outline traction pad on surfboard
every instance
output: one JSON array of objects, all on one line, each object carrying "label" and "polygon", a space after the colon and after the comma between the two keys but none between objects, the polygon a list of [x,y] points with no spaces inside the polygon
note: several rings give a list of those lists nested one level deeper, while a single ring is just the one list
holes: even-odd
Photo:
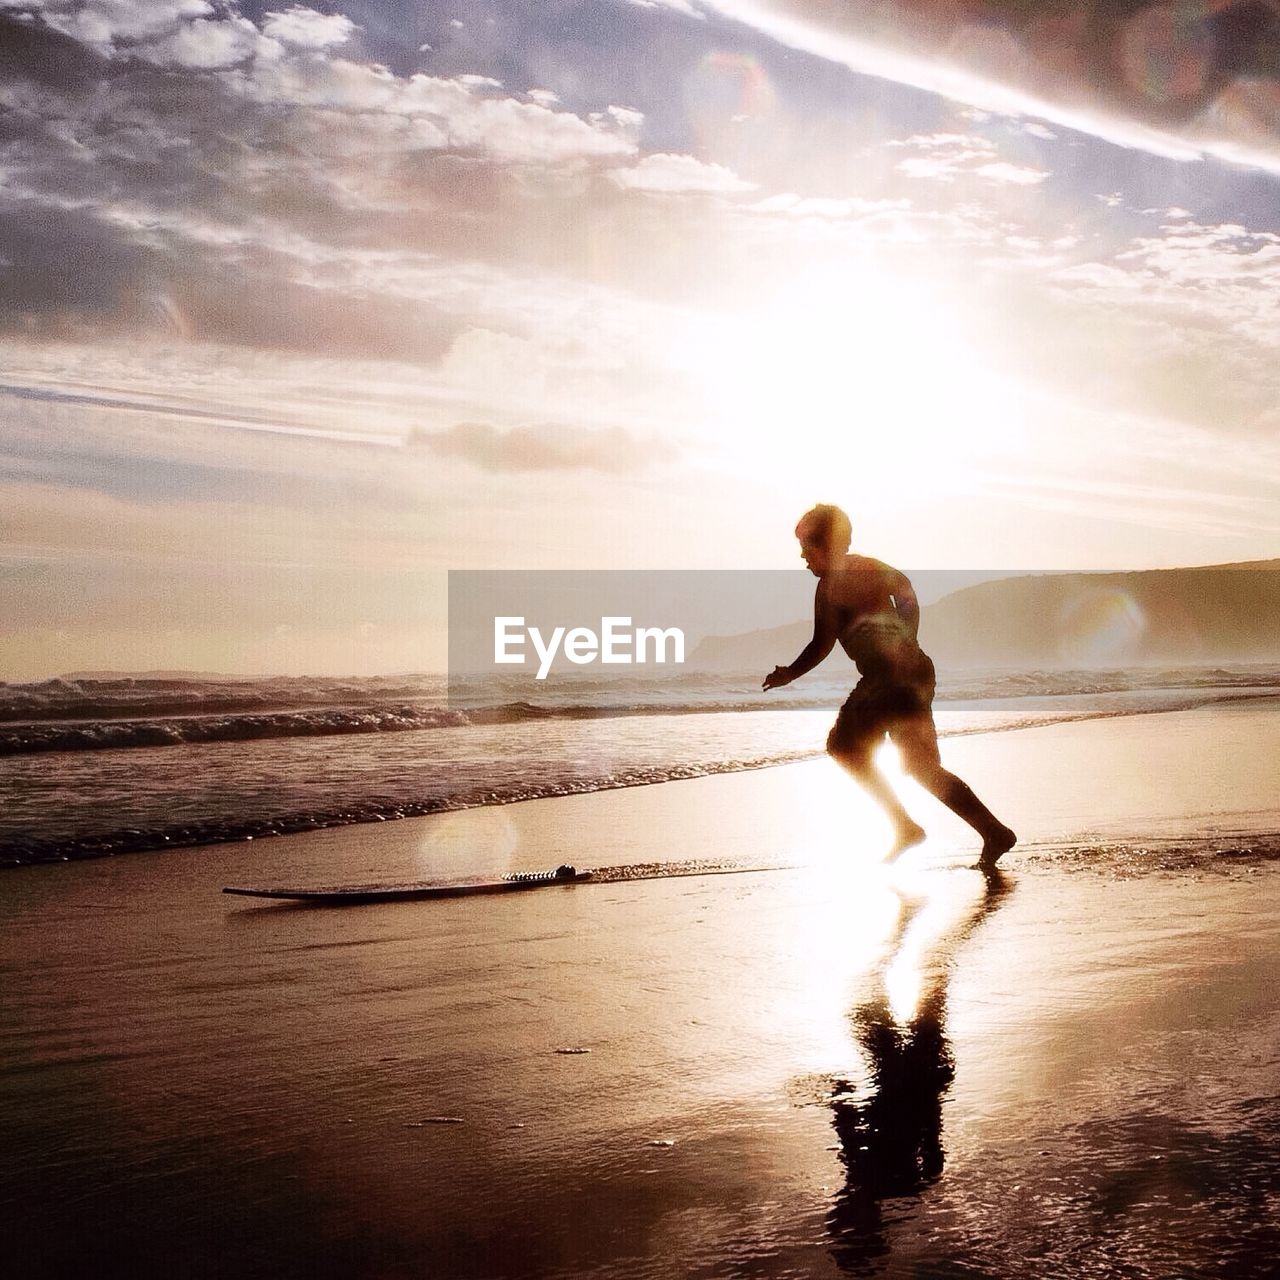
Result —
[{"label": "traction pad on surfboard", "polygon": [[590,875],[590,872],[579,873],[573,865],[563,864],[553,870],[544,872],[516,872],[503,875],[501,880],[511,883],[551,883],[562,880],[572,880],[580,878],[584,875]]}]

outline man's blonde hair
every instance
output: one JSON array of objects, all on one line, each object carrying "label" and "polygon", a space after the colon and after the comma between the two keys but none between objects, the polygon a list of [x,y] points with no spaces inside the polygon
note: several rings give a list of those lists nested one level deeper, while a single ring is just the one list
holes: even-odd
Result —
[{"label": "man's blonde hair", "polygon": [[851,542],[852,528],[848,515],[840,508],[831,504],[819,503],[802,516],[795,529],[796,536],[802,540],[816,543],[822,546],[830,553],[843,553],[848,551]]}]

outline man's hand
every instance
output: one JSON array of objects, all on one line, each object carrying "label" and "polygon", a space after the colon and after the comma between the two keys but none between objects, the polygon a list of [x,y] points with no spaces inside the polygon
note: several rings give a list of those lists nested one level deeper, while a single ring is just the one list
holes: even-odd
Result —
[{"label": "man's hand", "polygon": [[778,666],[763,679],[762,688],[765,691],[791,683],[795,677],[788,667]]}]

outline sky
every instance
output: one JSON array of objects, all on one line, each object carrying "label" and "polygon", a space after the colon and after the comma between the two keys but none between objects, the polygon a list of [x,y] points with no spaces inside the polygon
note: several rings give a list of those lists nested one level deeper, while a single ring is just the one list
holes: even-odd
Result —
[{"label": "sky", "polygon": [[1272,558],[1280,528],[1280,1],[872,0],[356,0],[308,7],[201,0],[0,0],[0,679],[34,679],[84,669],[360,674],[439,669],[445,653],[448,570],[798,567],[794,521],[813,501],[839,502],[853,517],[855,547],[911,570],[1146,568]]}]

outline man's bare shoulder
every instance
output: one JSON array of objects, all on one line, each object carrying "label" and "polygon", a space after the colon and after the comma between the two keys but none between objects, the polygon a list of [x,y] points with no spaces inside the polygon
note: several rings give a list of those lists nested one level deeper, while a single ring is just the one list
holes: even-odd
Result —
[{"label": "man's bare shoulder", "polygon": [[897,568],[883,561],[871,557],[852,554],[846,557],[847,567],[845,571],[849,581],[858,581],[866,585],[875,584],[887,589],[892,593],[911,586],[907,575]]},{"label": "man's bare shoulder", "polygon": [[895,575],[898,571],[886,563],[875,558],[858,554],[850,553],[845,558],[843,571],[848,573],[881,575]]},{"label": "man's bare shoulder", "polygon": [[843,589],[858,589],[865,590],[868,583],[896,575],[897,571],[883,562],[870,557],[851,553],[845,556],[841,564],[825,577],[824,581],[830,582],[829,589],[838,594]]},{"label": "man's bare shoulder", "polygon": [[819,609],[827,608],[841,612],[874,612],[887,606],[894,595],[902,590],[906,580],[899,572],[883,562],[870,557],[852,554],[845,557],[840,567],[825,575],[821,583],[817,604]]}]

